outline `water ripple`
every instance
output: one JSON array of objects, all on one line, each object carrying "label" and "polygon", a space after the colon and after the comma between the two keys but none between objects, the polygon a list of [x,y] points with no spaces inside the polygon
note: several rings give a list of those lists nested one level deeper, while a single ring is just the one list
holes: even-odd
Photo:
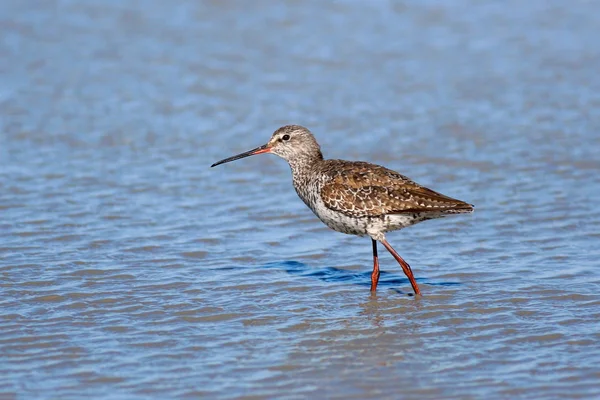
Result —
[{"label": "water ripple", "polygon": [[[599,232],[598,118],[600,85],[597,31],[600,15],[592,3],[537,2],[477,3],[459,0],[450,5],[437,2],[278,2],[262,8],[248,2],[110,2],[95,1],[29,2],[4,0],[1,16],[0,153],[0,398],[395,398],[597,398],[600,357]],[[294,194],[287,165],[276,157],[255,157],[210,170],[213,161],[263,144],[276,126],[298,122],[313,129],[327,157],[369,160],[391,167],[430,187],[476,204],[474,215],[431,221],[388,236],[390,241],[411,265],[425,296],[415,299],[401,269],[389,254],[380,249],[381,279],[377,295],[369,292],[372,259],[370,240],[333,233],[316,219]]]}]

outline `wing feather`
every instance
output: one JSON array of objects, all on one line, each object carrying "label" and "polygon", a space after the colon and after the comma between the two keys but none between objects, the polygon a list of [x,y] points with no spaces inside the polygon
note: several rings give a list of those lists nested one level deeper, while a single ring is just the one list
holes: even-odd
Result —
[{"label": "wing feather", "polygon": [[472,206],[459,200],[443,195],[425,187],[419,185],[408,178],[396,172],[383,167],[369,164],[362,168],[356,168],[356,164],[352,169],[338,171],[332,179],[322,187],[320,194],[322,200],[328,208],[349,215],[359,217],[374,217],[389,214],[412,213],[455,213],[472,211]]}]

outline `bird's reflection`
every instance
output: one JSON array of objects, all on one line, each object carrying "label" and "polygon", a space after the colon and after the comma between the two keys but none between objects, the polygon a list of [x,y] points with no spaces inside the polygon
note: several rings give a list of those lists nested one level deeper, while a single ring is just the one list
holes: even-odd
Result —
[{"label": "bird's reflection", "polygon": [[[415,311],[415,307],[422,308],[424,299],[420,298],[407,302],[405,298],[415,296],[409,288],[409,281],[405,277],[393,272],[382,271],[377,292],[364,293],[364,301],[358,304],[362,310],[360,314],[366,316],[368,321],[377,329],[383,329],[396,325],[400,320],[407,320],[403,316]],[[282,270],[289,274],[319,280],[325,282],[342,282],[367,287],[371,284],[370,279],[371,271],[366,267],[364,271],[358,272],[336,267],[313,267],[297,261],[289,260],[264,264],[262,268]],[[432,281],[427,278],[418,278],[419,283],[426,286],[448,286],[461,285],[461,282],[451,282],[447,281],[439,282]],[[390,290],[395,294],[390,297]],[[407,291],[401,288],[406,287]]]},{"label": "bird's reflection", "polygon": [[370,293],[366,301],[360,304],[362,310],[361,314],[365,315],[375,328],[383,329],[385,326],[385,320],[383,315],[381,312],[381,305],[379,301],[379,296],[376,292],[374,293]]}]

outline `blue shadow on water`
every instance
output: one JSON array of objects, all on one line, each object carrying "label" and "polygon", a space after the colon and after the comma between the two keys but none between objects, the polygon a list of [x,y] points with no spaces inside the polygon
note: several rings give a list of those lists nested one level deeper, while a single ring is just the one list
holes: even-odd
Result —
[{"label": "blue shadow on water", "polygon": [[[263,268],[276,269],[280,269],[290,274],[305,277],[315,278],[325,282],[341,282],[370,287],[370,282],[371,270],[367,269],[363,272],[355,272],[336,267],[330,267],[314,268],[300,262],[294,261],[281,261],[266,264],[262,266]],[[393,272],[381,271],[381,273],[378,287],[396,287],[400,285],[409,284],[409,280],[405,277]],[[430,282],[428,278],[416,278],[417,282],[422,284],[436,286],[452,286],[459,285],[462,283],[456,282]],[[401,291],[393,289],[401,293]]]}]

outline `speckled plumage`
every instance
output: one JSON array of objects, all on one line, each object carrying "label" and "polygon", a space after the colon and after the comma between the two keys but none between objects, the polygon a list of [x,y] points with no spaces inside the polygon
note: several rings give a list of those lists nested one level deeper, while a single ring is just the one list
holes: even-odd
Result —
[{"label": "speckled plumage", "polygon": [[385,233],[403,228],[425,220],[442,217],[451,214],[468,213],[473,211],[473,206],[462,201],[443,195],[416,183],[405,176],[381,166],[360,161],[324,160],[319,146],[311,132],[302,126],[288,125],[276,130],[267,144],[251,151],[217,162],[213,166],[254,154],[273,153],[285,159],[290,165],[295,190],[304,203],[330,228],[340,232],[362,236],[369,235],[373,240],[373,248],[375,264],[372,280],[372,290],[376,289],[379,273],[375,241],[381,241],[398,261],[409,278],[416,293],[420,293],[409,266],[391,247],[385,238]]}]

